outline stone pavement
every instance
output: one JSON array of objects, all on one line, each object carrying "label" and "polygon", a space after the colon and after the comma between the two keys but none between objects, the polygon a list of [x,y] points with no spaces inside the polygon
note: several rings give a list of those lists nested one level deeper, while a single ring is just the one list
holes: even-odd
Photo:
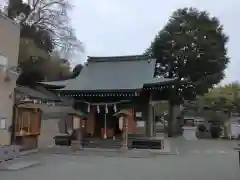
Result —
[{"label": "stone pavement", "polygon": [[200,180],[204,179],[231,180],[240,180],[240,170],[237,153],[230,150],[239,142],[211,140],[207,140],[187,141],[181,138],[174,138],[169,140],[171,146],[178,147],[179,155],[175,156],[166,156],[162,155],[158,156],[148,156],[141,158],[123,158],[123,156],[119,156],[111,155],[111,152],[105,152],[107,156],[100,156],[99,152],[95,152],[95,155],[90,154],[82,156],[83,155],[62,154],[42,153],[38,153],[26,156],[26,160],[40,161],[40,164],[31,168],[27,168],[20,171],[0,171],[0,178],[6,180],[28,180],[32,179],[37,180],[47,179],[56,180],[67,180],[65,179],[77,180],[81,179],[88,180],[123,180],[127,179],[136,180],[144,180],[148,179],[155,180],[184,180],[189,179]]},{"label": "stone pavement", "polygon": [[75,156],[55,154],[35,154],[35,159],[41,159],[41,164],[32,168],[28,168],[20,171],[0,171],[0,178],[6,180],[28,180],[32,179],[37,180],[47,179],[56,180],[67,180],[65,179],[77,180],[81,179],[88,180],[143,180],[149,179],[154,180],[184,180],[189,179],[200,180],[204,179],[209,180],[240,180],[240,170],[235,155],[233,154],[227,156],[218,154],[217,156],[209,156],[205,154],[200,154],[196,156],[187,153],[176,156],[158,156],[155,158],[130,158],[112,157],[90,156]]},{"label": "stone pavement", "polygon": [[160,155],[178,155],[178,149],[174,147],[171,147],[171,143],[169,139],[165,139],[167,140],[164,140],[164,149],[159,150],[147,149],[130,149],[126,151],[123,151],[119,149],[110,149],[90,148],[85,148],[73,152],[71,148],[72,147],[56,146],[52,146],[47,148],[43,148],[39,149],[39,152],[43,153],[62,154],[80,155],[95,156],[117,157],[124,157],[141,158],[154,157]]},{"label": "stone pavement", "polygon": [[23,169],[32,167],[40,164],[42,162],[39,160],[35,159],[35,156],[34,158],[30,155],[28,156],[24,156],[17,158],[15,158],[15,159],[3,162],[0,163],[0,171],[12,171],[21,170]]}]

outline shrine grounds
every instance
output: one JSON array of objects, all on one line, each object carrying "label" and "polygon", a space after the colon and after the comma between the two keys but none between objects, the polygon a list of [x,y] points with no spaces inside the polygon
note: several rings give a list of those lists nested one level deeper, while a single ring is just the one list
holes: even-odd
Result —
[{"label": "shrine grounds", "polygon": [[96,151],[96,154],[86,155],[53,154],[49,153],[38,153],[23,157],[22,161],[27,160],[37,160],[41,163],[33,167],[14,171],[0,171],[0,178],[6,180],[26,180],[30,179],[39,180],[45,179],[58,180],[65,180],[69,179],[74,180],[127,180],[182,180],[190,179],[199,180],[205,179],[212,180],[240,180],[240,170],[237,153],[233,149],[238,142],[237,141],[215,140],[207,140],[187,141],[181,138],[171,140],[172,148],[177,148],[179,152],[179,155],[163,155],[139,158],[115,157],[104,155],[99,155]]}]

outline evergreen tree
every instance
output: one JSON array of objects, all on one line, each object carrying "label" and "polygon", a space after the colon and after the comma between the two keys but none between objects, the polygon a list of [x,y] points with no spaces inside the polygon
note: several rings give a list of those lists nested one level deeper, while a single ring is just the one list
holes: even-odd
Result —
[{"label": "evergreen tree", "polygon": [[216,84],[217,84],[224,78],[224,71],[229,61],[227,54],[226,44],[229,38],[223,33],[223,27],[216,17],[212,17],[205,11],[200,11],[194,8],[185,8],[183,9],[179,9],[175,11],[164,28],[157,34],[149,48],[146,50],[146,54],[157,59],[156,70],[155,76],[159,76],[162,75],[169,78],[178,78],[179,81],[186,81],[189,83],[176,83],[175,87],[171,90],[169,98],[170,105],[169,114],[170,114],[169,121],[169,137],[172,133],[171,124],[173,120],[173,113],[172,109],[173,105],[181,103],[183,99],[192,99],[197,96],[205,93]]}]

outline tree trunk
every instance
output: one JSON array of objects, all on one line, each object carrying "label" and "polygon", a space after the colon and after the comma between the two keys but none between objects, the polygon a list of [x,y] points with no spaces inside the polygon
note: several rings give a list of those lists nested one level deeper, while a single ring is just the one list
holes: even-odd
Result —
[{"label": "tree trunk", "polygon": [[180,123],[178,121],[177,116],[179,115],[180,111],[180,105],[176,104],[173,102],[169,101],[169,108],[168,115],[169,113],[168,122],[168,137],[172,137],[178,134],[179,133]]},{"label": "tree trunk", "polygon": [[224,126],[223,132],[224,130],[224,137],[227,138],[229,137],[230,131],[229,133],[230,127],[229,128],[230,124],[229,125],[230,121],[229,118],[225,123],[224,121],[224,125],[223,128]]},{"label": "tree trunk", "polygon": [[174,111],[174,107],[172,103],[171,102],[170,100],[168,106],[169,106],[168,115],[168,137],[172,137],[173,135],[173,125]]}]

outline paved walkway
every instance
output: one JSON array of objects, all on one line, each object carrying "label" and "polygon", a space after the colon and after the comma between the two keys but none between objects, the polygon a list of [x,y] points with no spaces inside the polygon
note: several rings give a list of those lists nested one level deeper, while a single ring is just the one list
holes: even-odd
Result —
[{"label": "paved walkway", "polygon": [[42,148],[38,150],[43,153],[62,154],[82,155],[90,155],[109,156],[114,157],[112,156],[131,157],[140,157],[138,158],[147,157],[151,157],[159,155],[178,155],[178,149],[175,147],[171,147],[171,144],[170,139],[165,139],[164,142],[164,148],[160,150],[146,149],[131,149],[123,151],[124,150],[118,149],[111,149],[91,148],[83,148],[82,150],[72,151],[71,147],[61,146],[51,146],[46,148]]},{"label": "paved walkway", "polygon": [[19,171],[1,171],[0,174],[1,179],[8,180],[32,180],[30,179],[39,180],[45,179],[58,180],[67,180],[65,179],[77,180],[81,179],[88,180],[146,180],[184,180],[188,179],[201,180],[203,179],[208,180],[240,180],[240,171],[236,157],[234,154],[224,156],[222,155],[211,156],[204,154],[200,154],[196,156],[190,153],[186,153],[178,156],[158,156],[155,158],[129,158],[115,157],[87,156],[77,156],[45,154],[37,154],[31,157],[37,159],[41,160],[41,164],[37,166]]},{"label": "paved walkway", "polygon": [[239,142],[225,141],[207,140],[187,141],[181,138],[168,139],[171,147],[178,147],[180,154],[177,156],[158,156],[138,158],[123,158],[123,156],[111,156],[111,152],[106,152],[106,156],[100,156],[99,152],[82,156],[82,155],[57,154],[47,153],[38,153],[25,156],[23,160],[28,161],[40,161],[41,163],[31,168],[27,168],[17,171],[0,171],[0,178],[6,180],[28,180],[32,179],[37,180],[47,179],[56,180],[67,180],[65,179],[77,180],[81,179],[88,180],[122,180],[126,179],[135,180],[144,180],[148,179],[155,180],[184,180],[189,179],[200,180],[204,179],[209,180],[215,179],[220,180],[240,180],[240,169],[238,161],[238,154],[231,149]]},{"label": "paved walkway", "polygon": [[41,160],[37,158],[36,159],[36,154],[32,154],[30,155],[22,156],[18,158],[16,158],[12,160],[10,160],[3,162],[0,163],[0,171],[12,171],[21,170],[23,169],[32,167],[40,164],[41,162]]}]

